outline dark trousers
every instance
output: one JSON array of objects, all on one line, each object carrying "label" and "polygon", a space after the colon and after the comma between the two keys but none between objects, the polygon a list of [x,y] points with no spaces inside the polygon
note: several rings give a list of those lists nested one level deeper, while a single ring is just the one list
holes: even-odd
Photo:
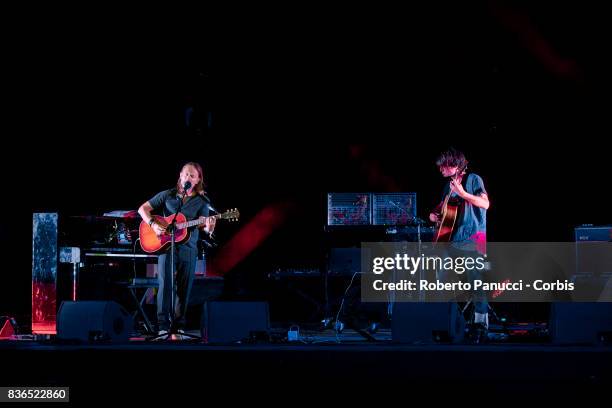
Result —
[{"label": "dark trousers", "polygon": [[171,274],[171,256],[170,252],[160,255],[158,259],[158,278],[159,286],[157,298],[157,313],[159,329],[166,330],[170,329],[171,315],[173,308],[171,305],[172,301],[172,290],[174,285],[175,298],[174,311],[174,323],[176,328],[182,328],[185,324],[185,319],[189,296],[194,279],[198,252],[196,248],[185,247],[183,244],[176,247],[174,259],[175,261],[175,271],[176,281],[173,282]]},{"label": "dark trousers", "polygon": [[[463,301],[470,300],[473,302],[475,313],[485,314],[488,313],[488,298],[486,293],[482,287],[474,290],[474,280],[483,280],[485,271],[473,269],[471,270],[467,270],[462,274],[458,274],[453,271],[437,271],[437,279],[444,282],[468,281],[471,285],[472,289],[469,294],[464,293],[463,295],[468,295],[468,298],[463,297],[458,299]],[[445,255],[453,258],[464,257],[469,257],[473,259],[483,256],[476,251],[465,250],[461,250],[451,247],[449,251]],[[445,300],[452,300],[453,296],[450,297]]]}]

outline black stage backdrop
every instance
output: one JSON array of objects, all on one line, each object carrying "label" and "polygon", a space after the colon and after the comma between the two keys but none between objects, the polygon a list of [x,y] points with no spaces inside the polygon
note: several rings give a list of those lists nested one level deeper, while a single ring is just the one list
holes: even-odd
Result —
[{"label": "black stage backdrop", "polygon": [[483,177],[490,195],[489,241],[572,241],[575,225],[610,223],[607,200],[609,151],[602,141],[609,137],[609,64],[605,55],[607,33],[600,22],[604,13],[577,2],[566,7],[554,2],[510,6],[500,2],[479,2],[469,6],[417,7],[410,11],[387,10],[328,13],[318,9],[285,12],[280,18],[259,9],[254,15],[204,13],[201,20],[186,18],[178,31],[146,19],[115,18],[110,26],[83,18],[59,25],[33,16],[8,45],[2,78],[6,130],[1,168],[4,203],[0,229],[4,257],[0,301],[1,314],[28,314],[30,295],[32,213],[57,211],[65,215],[98,215],[115,209],[134,209],[159,190],[173,186],[184,161],[202,162],[212,202],[219,209],[239,207],[243,217],[239,224],[219,226],[221,246],[264,209],[287,205],[292,210],[232,272],[262,276],[284,257],[306,260],[317,256],[325,220],[324,193],[332,191],[409,191],[418,193],[418,215],[424,219],[439,198],[443,182],[433,162],[440,150],[453,146],[465,152],[473,170]]}]

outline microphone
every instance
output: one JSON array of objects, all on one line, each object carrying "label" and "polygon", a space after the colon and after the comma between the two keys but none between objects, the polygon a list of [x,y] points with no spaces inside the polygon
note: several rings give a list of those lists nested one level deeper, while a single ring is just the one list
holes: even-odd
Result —
[{"label": "microphone", "polygon": [[187,192],[192,186],[191,182],[187,181],[186,181],[183,186],[183,200],[186,196]]}]

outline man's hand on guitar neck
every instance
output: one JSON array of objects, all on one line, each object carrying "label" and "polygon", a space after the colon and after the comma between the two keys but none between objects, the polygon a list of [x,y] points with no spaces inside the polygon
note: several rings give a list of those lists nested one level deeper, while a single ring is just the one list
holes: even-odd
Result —
[{"label": "man's hand on guitar neck", "polygon": [[465,199],[465,196],[469,194],[465,191],[465,190],[460,181],[456,179],[451,179],[450,184],[450,190],[460,196],[460,197]]},{"label": "man's hand on guitar neck", "polygon": [[487,194],[483,193],[477,196],[469,193],[464,189],[460,181],[454,179],[450,181],[450,185],[451,191],[456,193],[463,199],[473,205],[481,208],[488,209],[490,204],[488,198]]},{"label": "man's hand on guitar neck", "polygon": [[210,235],[212,235],[214,231],[216,224],[216,217],[201,217],[199,218],[204,220],[204,222],[201,226],[202,230],[206,232]]}]

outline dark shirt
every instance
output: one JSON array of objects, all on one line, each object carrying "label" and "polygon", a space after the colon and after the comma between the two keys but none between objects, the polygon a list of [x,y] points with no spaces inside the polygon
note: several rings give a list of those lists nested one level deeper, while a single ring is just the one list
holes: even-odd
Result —
[{"label": "dark shirt", "polygon": [[[487,210],[476,206],[462,199],[457,217],[456,224],[451,239],[452,242],[461,243],[478,243],[483,240],[486,240],[486,216]],[[474,173],[469,173],[462,181],[465,190],[470,194],[477,196],[487,193],[482,178]],[[450,190],[450,185],[445,186],[443,197],[446,197]],[[453,197],[458,196],[454,192]]]},{"label": "dark shirt", "polygon": [[[181,199],[176,188],[160,192],[148,201],[153,208],[154,212],[158,212],[161,208],[164,218],[175,214]],[[199,194],[188,198],[183,204],[180,212],[185,215],[186,219],[189,221],[199,218],[201,216],[209,216],[209,209],[208,200],[203,196]],[[181,244],[193,248],[197,248],[197,243],[199,235],[199,231],[198,227],[190,227],[190,239],[186,242]]]}]

